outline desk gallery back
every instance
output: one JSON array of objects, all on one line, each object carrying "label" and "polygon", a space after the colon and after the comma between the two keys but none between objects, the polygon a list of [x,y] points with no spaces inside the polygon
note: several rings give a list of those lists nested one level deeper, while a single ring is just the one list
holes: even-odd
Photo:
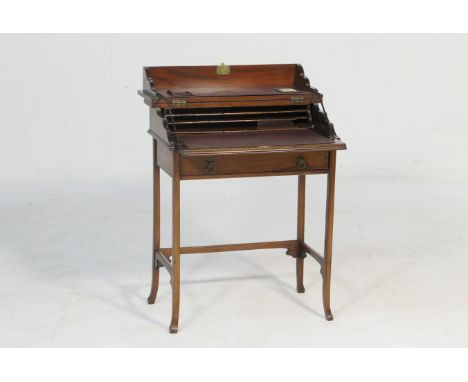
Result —
[{"label": "desk gallery back", "polygon": [[[308,254],[320,264],[323,283],[323,304],[326,320],[333,320],[330,305],[330,288],[336,159],[336,151],[346,149],[346,145],[338,138],[323,106],[323,96],[309,84],[301,66],[296,64],[276,65],[228,65],[212,66],[145,67],[143,71],[143,90],[139,92],[150,109],[150,124],[149,133],[153,139],[153,258],[151,291],[147,302],[152,305],[156,299],[159,281],[159,268],[164,267],[170,275],[172,288],[172,315],[169,331],[175,334],[178,330],[180,295],[180,254],[278,248],[283,248],[296,260],[297,293],[304,293],[303,278],[304,259]],[[180,247],[180,181],[187,180],[281,175],[296,175],[298,179],[297,234],[295,239],[280,241],[188,247]],[[305,178],[312,174],[327,174],[327,193],[324,252],[323,256],[304,242],[305,202]],[[160,248],[160,168],[172,178],[172,248]]]}]

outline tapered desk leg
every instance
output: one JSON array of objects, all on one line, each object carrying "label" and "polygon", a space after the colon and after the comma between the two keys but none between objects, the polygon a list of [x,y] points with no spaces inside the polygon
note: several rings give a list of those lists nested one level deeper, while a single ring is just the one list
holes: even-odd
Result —
[{"label": "tapered desk leg", "polygon": [[[304,241],[305,214],[305,175],[298,175],[298,197],[297,220],[297,239],[299,245],[299,241]],[[296,269],[297,291],[299,293],[304,293],[305,289],[303,284],[303,280],[304,264],[305,253],[302,248],[298,245],[296,253]]]},{"label": "tapered desk leg", "polygon": [[149,304],[154,304],[157,296],[159,281],[159,264],[156,259],[155,253],[160,247],[160,169],[157,163],[157,141],[153,139],[153,240],[152,251],[153,255],[152,270],[152,281],[150,294],[147,300]]},{"label": "tapered desk leg", "polygon": [[333,320],[333,316],[331,312],[330,303],[330,286],[331,276],[332,254],[333,225],[334,211],[335,178],[336,166],[336,151],[330,151],[329,156],[329,170],[327,180],[327,194],[326,217],[325,237],[324,260],[322,272],[323,280],[323,300],[324,312],[327,320]]},{"label": "tapered desk leg", "polygon": [[177,333],[178,329],[180,298],[180,159],[179,155],[176,151],[174,154],[173,166],[172,189],[172,234],[173,238],[172,249],[172,317],[169,329],[170,333]]}]

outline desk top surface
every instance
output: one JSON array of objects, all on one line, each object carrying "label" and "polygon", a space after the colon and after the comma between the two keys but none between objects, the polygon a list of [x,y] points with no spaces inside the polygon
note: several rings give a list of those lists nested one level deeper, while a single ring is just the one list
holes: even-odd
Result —
[{"label": "desk top surface", "polygon": [[301,97],[303,104],[322,102],[322,95],[315,89],[310,87],[308,81],[305,77],[301,66],[297,64],[282,64],[278,65],[244,65],[224,66],[230,70],[225,74],[220,74],[217,66],[188,66],[144,67],[144,89],[139,94],[145,98],[145,102],[152,107],[178,107],[174,105],[183,102],[186,107],[200,107],[219,106],[224,103],[227,107],[232,105],[228,103],[235,102],[253,106],[262,104],[267,105],[281,104],[290,100],[292,96]]}]

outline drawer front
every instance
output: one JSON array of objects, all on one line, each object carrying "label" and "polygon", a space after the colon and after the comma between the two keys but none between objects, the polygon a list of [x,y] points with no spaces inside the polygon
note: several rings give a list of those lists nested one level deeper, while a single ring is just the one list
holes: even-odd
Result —
[{"label": "drawer front", "polygon": [[273,153],[237,154],[211,155],[189,156],[181,155],[181,176],[205,176],[221,174],[246,174],[272,172],[308,172],[316,170],[326,170],[328,167],[328,151],[319,151],[317,152],[295,152]]}]

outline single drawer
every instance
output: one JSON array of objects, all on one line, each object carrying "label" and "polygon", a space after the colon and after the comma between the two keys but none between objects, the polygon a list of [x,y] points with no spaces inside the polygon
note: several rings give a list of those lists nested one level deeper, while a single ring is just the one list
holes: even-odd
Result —
[{"label": "single drawer", "polygon": [[276,172],[295,173],[319,171],[327,170],[328,166],[328,151],[317,151],[313,152],[289,152],[267,153],[203,155],[191,156],[181,155],[181,176],[205,176],[221,174],[256,174]]}]

